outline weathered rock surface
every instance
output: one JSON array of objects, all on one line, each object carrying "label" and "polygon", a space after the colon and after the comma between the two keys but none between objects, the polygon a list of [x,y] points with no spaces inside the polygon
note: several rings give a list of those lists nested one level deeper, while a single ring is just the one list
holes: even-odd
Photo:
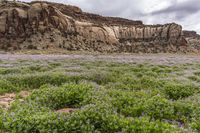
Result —
[{"label": "weathered rock surface", "polygon": [[72,6],[55,3],[43,2],[36,1],[31,3],[9,2],[0,4],[0,49],[10,50],[25,49],[37,49],[60,48],[71,50],[85,50],[89,51],[112,52],[144,52],[148,53],[169,52],[190,52],[191,50],[189,45],[182,34],[182,28],[180,25],[173,23],[162,25],[145,25],[140,21],[134,21],[120,18],[104,17],[97,15],[83,12],[80,8]]},{"label": "weathered rock surface", "polygon": [[187,42],[194,50],[194,51],[198,52],[200,49],[200,35],[198,34],[196,33],[198,32],[192,31],[183,31],[183,35]]}]

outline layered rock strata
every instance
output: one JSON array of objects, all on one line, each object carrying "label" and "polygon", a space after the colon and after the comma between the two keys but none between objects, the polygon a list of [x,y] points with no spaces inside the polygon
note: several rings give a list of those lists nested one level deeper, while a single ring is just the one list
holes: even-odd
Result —
[{"label": "layered rock strata", "polygon": [[0,49],[8,50],[27,49],[37,49],[60,48],[70,50],[81,50],[105,52],[132,52],[136,53],[141,52],[147,53],[170,52],[189,52],[190,48],[182,33],[182,28],[180,25],[173,23],[162,25],[145,25],[140,21],[134,21],[120,18],[104,17],[97,15],[83,12],[80,8],[72,6],[55,3],[43,2],[36,1],[31,3],[9,2],[0,4]]},{"label": "layered rock strata", "polygon": [[200,51],[200,35],[198,34],[196,33],[198,32],[192,31],[183,31],[183,35],[187,42],[189,46],[193,48],[193,50],[197,52]]}]

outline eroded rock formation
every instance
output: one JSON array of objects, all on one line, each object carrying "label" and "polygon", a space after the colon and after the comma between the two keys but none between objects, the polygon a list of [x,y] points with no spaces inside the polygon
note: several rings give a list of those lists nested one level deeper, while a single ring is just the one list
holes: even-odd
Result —
[{"label": "eroded rock formation", "polygon": [[200,49],[200,35],[198,34],[196,33],[198,32],[192,31],[183,31],[183,35],[190,47],[192,47],[194,51],[198,52]]},{"label": "eroded rock formation", "polygon": [[104,17],[98,15],[86,13],[77,7],[54,3],[36,1],[36,2],[29,3],[9,2],[0,4],[0,49],[10,50],[23,49],[37,49],[60,48],[71,50],[85,50],[89,51],[112,52],[144,52],[148,53],[169,52],[190,52],[190,47],[182,34],[182,27],[179,25],[174,23],[162,25],[145,25],[140,21],[134,21],[120,18]]}]

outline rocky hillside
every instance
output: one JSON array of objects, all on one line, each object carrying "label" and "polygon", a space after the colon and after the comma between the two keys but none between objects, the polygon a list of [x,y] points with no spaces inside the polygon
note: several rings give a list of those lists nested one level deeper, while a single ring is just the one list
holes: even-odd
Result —
[{"label": "rocky hillside", "polygon": [[91,14],[83,12],[80,8],[68,5],[39,1],[35,1],[30,3],[13,2],[1,3],[0,6],[0,49],[8,50],[29,49],[37,49],[60,48],[68,50],[84,50],[88,51],[111,52],[132,52],[136,53],[141,52],[149,53],[168,52],[190,52],[194,50],[183,34],[182,28],[180,25],[173,23],[162,25],[146,25],[141,21],[135,21],[119,18],[107,17],[103,17],[99,15]]},{"label": "rocky hillside", "polygon": [[187,43],[189,43],[192,48],[198,52],[199,50],[200,52],[200,35],[198,34],[194,31],[183,31],[183,35],[184,37],[187,41]]}]

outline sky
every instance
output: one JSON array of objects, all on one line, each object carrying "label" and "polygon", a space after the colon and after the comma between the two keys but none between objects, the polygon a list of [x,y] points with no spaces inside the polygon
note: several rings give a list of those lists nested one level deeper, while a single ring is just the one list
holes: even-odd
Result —
[{"label": "sky", "polygon": [[88,12],[99,14],[105,16],[121,17],[136,20],[141,20],[146,24],[161,24],[174,22],[179,24],[183,26],[183,29],[188,30],[194,30],[200,33],[200,0],[48,0],[50,1],[68,4],[74,5],[80,7],[83,11]]}]

